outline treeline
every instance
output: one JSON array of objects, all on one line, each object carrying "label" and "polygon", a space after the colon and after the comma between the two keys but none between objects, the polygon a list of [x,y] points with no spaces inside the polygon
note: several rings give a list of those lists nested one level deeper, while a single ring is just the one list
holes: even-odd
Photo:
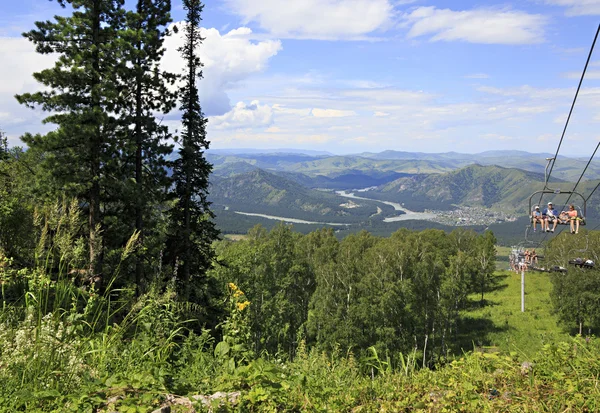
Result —
[{"label": "treeline", "polygon": [[339,348],[364,354],[372,345],[380,353],[392,357],[416,351],[423,365],[430,365],[461,349],[454,346],[459,331],[461,312],[468,304],[468,295],[477,292],[484,301],[484,293],[494,284],[495,256],[495,239],[491,231],[479,236],[472,231],[456,230],[449,234],[439,230],[414,232],[404,229],[398,231],[389,238],[379,238],[365,231],[351,235],[339,241],[332,230],[324,229],[303,235],[292,231],[291,227],[281,224],[268,232],[259,225],[249,232],[247,240],[235,242],[221,241],[216,246],[219,263],[211,273],[223,283],[232,282],[244,293],[250,303],[248,309],[252,348],[255,353],[284,354],[293,356],[300,341],[305,340],[308,345],[328,351]]},{"label": "treeline", "polygon": [[[206,271],[213,260],[211,244],[218,235],[207,198],[208,180],[212,168],[203,155],[209,144],[206,134],[206,120],[200,105],[197,82],[203,76],[198,51],[201,44],[200,24],[203,5],[199,0],[185,0],[186,20],[180,27],[172,26],[174,32],[182,31],[184,41],[181,49],[182,73],[167,73],[161,67],[165,39],[169,34],[171,2],[167,0],[139,0],[128,10],[122,0],[58,0],[61,6],[71,9],[71,14],[36,23],[36,28],[23,35],[33,43],[40,54],[57,54],[55,66],[32,75],[44,88],[38,92],[16,95],[20,104],[48,112],[44,122],[56,127],[47,134],[25,134],[22,138],[28,149],[2,147],[0,164],[0,245],[7,256],[24,266],[33,264],[36,230],[33,224],[34,209],[40,218],[59,199],[78,199],[87,218],[78,232],[87,257],[78,270],[80,284],[92,284],[101,291],[106,288],[120,261],[120,255],[134,233],[137,241],[134,258],[117,281],[117,287],[134,285],[137,297],[146,292],[152,283],[175,277],[179,298],[196,302],[202,299]],[[177,107],[182,127],[175,137],[161,120]]]},{"label": "treeline", "polygon": [[[562,324],[574,334],[581,334],[585,335],[598,334],[600,327],[600,232],[581,230],[579,235],[573,235],[565,232],[552,239],[543,251],[546,261],[538,265],[547,267],[560,266],[567,269],[566,273],[558,272],[552,273],[550,278],[553,285],[551,297],[554,310]],[[596,267],[592,268],[577,267],[569,262],[577,258],[594,261]]]}]

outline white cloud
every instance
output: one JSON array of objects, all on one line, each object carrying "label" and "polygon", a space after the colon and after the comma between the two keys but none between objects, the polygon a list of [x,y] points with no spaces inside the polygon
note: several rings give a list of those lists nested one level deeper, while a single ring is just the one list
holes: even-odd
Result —
[{"label": "white cloud", "polygon": [[440,9],[432,7],[420,7],[403,16],[405,21],[411,27],[408,33],[409,39],[424,36],[431,36],[430,41],[461,41],[473,43],[494,44],[525,44],[538,43],[544,41],[543,29],[548,19],[541,15],[529,14],[521,11],[486,9],[480,9],[464,11],[455,11],[448,9]]},{"label": "white cloud", "polygon": [[284,105],[280,104],[273,104],[272,109],[277,113],[289,114],[303,116],[309,116],[311,112],[311,108],[290,108]]},{"label": "white cloud", "polygon": [[0,129],[6,132],[9,140],[9,145],[21,145],[18,138],[26,131],[34,133],[47,130],[50,126],[42,126],[41,119],[47,115],[37,109],[33,110],[19,104],[13,95],[29,92],[34,92],[43,88],[32,76],[33,73],[52,66],[57,58],[53,55],[41,55],[36,52],[34,46],[27,39],[20,37],[0,37],[0,80]]},{"label": "white cloud", "polygon": [[596,15],[600,15],[600,0],[545,0],[546,4],[561,6],[566,7],[566,15],[569,16]]},{"label": "white cloud", "polygon": [[[248,28],[240,27],[222,35],[216,28],[202,29],[201,34],[206,38],[198,48],[199,55],[204,66],[203,71],[204,79],[199,80],[200,99],[204,112],[208,115],[221,115],[231,110],[228,90],[234,87],[240,82],[252,75],[262,71],[267,67],[268,61],[282,49],[281,42],[277,40],[268,40],[257,42],[251,40],[252,31]],[[184,62],[177,50],[184,43],[184,22],[173,23],[179,28],[179,32],[166,39],[165,44],[166,51],[161,63],[164,70],[176,73],[181,73],[184,67]]]},{"label": "white cloud", "polygon": [[243,102],[238,102],[232,110],[221,116],[214,116],[209,118],[209,127],[216,129],[240,129],[262,127],[270,125],[273,120],[273,112],[271,107],[267,105],[260,105],[259,100],[254,100],[248,105]]},{"label": "white cloud", "polygon": [[314,117],[321,118],[337,118],[342,117],[355,116],[356,112],[349,110],[324,109],[318,108],[314,108],[310,111]]},{"label": "white cloud", "polygon": [[284,0],[263,0],[258,2],[253,0],[226,0],[227,5],[247,23],[255,22],[263,29],[280,38],[342,39],[363,38],[367,35],[390,26],[393,10],[393,6],[391,0]]},{"label": "white cloud", "polygon": [[[208,115],[223,115],[231,110],[228,92],[249,77],[262,71],[267,67],[269,60],[282,49],[281,42],[277,40],[252,41],[252,31],[248,28],[242,27],[222,34],[214,28],[201,30],[205,40],[198,50],[204,66],[204,79],[199,80],[200,97],[204,112]],[[7,132],[11,144],[18,144],[18,137],[25,132],[37,133],[51,129],[53,125],[41,125],[41,119],[48,115],[38,110],[34,111],[18,104],[14,98],[15,94],[41,90],[42,86],[33,79],[32,74],[54,64],[56,57],[51,55],[42,55],[35,52],[35,48],[27,39],[20,37],[0,37],[0,79],[4,79],[0,84],[0,128]],[[179,32],[166,39],[165,44],[166,51],[162,63],[163,69],[175,73],[182,73],[185,64],[177,50],[183,43],[183,22],[177,22]],[[177,114],[168,115],[164,122],[172,121]]]},{"label": "white cloud", "polygon": [[389,113],[381,111],[375,111],[374,114],[375,117],[386,117],[390,115]]}]

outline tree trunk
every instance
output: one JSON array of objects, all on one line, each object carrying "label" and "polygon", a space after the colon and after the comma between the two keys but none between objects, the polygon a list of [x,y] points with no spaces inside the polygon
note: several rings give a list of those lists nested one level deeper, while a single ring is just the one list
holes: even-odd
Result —
[{"label": "tree trunk", "polygon": [[101,127],[96,117],[100,109],[100,104],[99,93],[97,89],[100,82],[99,76],[100,64],[99,48],[100,44],[100,0],[94,0],[92,14],[93,12],[92,44],[96,46],[92,63],[93,67],[91,97],[92,108],[91,121],[95,123],[95,133],[90,138],[90,163],[91,187],[89,193],[89,246],[90,260],[89,267],[91,276],[101,287],[102,281],[101,258],[101,246],[98,240],[98,234],[95,227],[101,222],[100,215],[100,164],[101,144],[102,140],[101,135]]}]

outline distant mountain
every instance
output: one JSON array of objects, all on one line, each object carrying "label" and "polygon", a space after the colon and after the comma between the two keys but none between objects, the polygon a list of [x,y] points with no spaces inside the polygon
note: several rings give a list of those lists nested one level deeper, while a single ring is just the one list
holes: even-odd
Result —
[{"label": "distant mountain", "polygon": [[[414,174],[441,173],[459,169],[472,164],[495,165],[507,168],[515,168],[543,174],[547,164],[546,158],[554,155],[549,153],[532,153],[516,150],[509,151],[488,151],[477,154],[463,154],[455,152],[437,153],[386,151],[379,153],[364,153],[357,155],[336,156],[318,155],[311,155],[300,153],[286,153],[222,154],[207,152],[207,158],[215,167],[215,173],[219,174],[219,169],[230,163],[244,162],[266,170],[299,173],[313,177],[322,176],[332,178],[339,174],[358,173],[372,176],[376,172],[390,172]],[[560,156],[553,168],[551,178],[576,182],[587,162],[585,159]],[[586,171],[585,179],[600,179],[600,163],[591,163]]]},{"label": "distant mountain", "polygon": [[401,173],[439,173],[449,171],[456,168],[452,165],[444,163],[439,163],[427,161],[411,160],[384,160],[372,159],[356,156],[332,156],[313,160],[309,160],[290,166],[289,171],[294,172],[298,172],[314,176],[319,175],[330,176],[334,174],[346,173],[350,169],[354,171],[360,170],[361,171],[378,172],[391,171]]}]

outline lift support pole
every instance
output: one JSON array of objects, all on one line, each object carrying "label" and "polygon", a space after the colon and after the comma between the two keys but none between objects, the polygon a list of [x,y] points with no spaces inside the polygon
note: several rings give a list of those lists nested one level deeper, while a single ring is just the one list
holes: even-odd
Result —
[{"label": "lift support pole", "polygon": [[521,274],[521,312],[524,312],[525,310],[525,273],[524,269],[522,269]]}]

